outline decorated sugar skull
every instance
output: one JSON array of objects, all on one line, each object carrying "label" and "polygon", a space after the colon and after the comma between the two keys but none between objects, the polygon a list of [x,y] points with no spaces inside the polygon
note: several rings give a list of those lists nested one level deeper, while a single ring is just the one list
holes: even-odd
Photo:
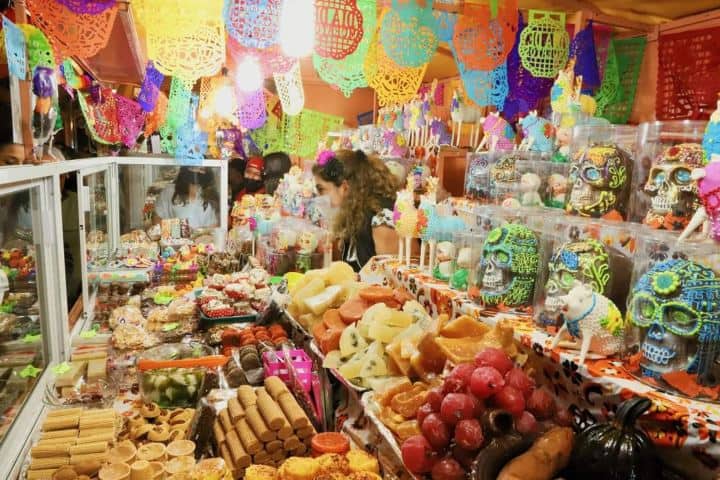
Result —
[{"label": "decorated sugar skull", "polygon": [[567,209],[571,213],[586,217],[598,218],[621,219],[626,218],[626,209],[629,195],[632,166],[632,161],[626,152],[614,145],[593,145],[581,151],[572,164],[570,171],[570,182],[572,186]]},{"label": "decorated sugar skull", "polygon": [[309,254],[315,251],[318,246],[318,239],[316,235],[312,232],[308,231],[303,231],[297,238],[297,243],[298,251],[303,254]]},{"label": "decorated sugar skull", "polygon": [[486,306],[496,306],[501,305],[509,307],[528,306],[532,300],[539,259],[538,248],[538,241],[534,233],[524,225],[516,224],[508,224],[490,231],[483,246],[479,275],[480,297]]},{"label": "decorated sugar skull", "polygon": [[642,375],[658,379],[664,374],[675,372],[697,373],[701,382],[710,371],[720,349],[720,280],[712,270],[690,260],[680,259],[671,259],[655,265],[639,279],[632,291],[628,305],[628,314],[633,325],[641,329],[641,353],[640,367]]},{"label": "decorated sugar skull", "polygon": [[697,183],[691,176],[692,169],[703,166],[704,160],[704,153],[701,145],[694,143],[685,143],[666,147],[654,162],[650,170],[647,182],[644,187],[644,192],[651,197],[651,204],[643,222],[652,228],[674,230],[681,230],[686,226],[698,206]]},{"label": "decorated sugar skull", "polygon": [[560,326],[564,322],[563,309],[565,305],[563,299],[578,281],[592,288],[594,292],[607,295],[611,276],[608,251],[602,243],[594,239],[582,239],[568,242],[560,246],[552,255],[548,264],[548,279],[545,285],[545,294],[544,307],[539,316],[539,323],[545,326]]},{"label": "decorated sugar skull", "polygon": [[519,157],[514,154],[508,154],[502,156],[497,162],[490,167],[490,193],[492,198],[499,198],[510,191],[514,190],[514,186],[520,179],[520,175],[515,166],[516,161]]},{"label": "decorated sugar skull", "polygon": [[488,153],[480,153],[469,155],[469,163],[465,180],[465,195],[469,198],[484,201],[488,200],[488,186],[490,170],[489,157]]}]

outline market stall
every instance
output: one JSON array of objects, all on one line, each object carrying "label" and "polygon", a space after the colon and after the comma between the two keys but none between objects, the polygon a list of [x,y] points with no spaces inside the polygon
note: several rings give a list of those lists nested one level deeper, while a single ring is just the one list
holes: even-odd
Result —
[{"label": "market stall", "polygon": [[0,478],[28,480],[401,480],[715,479],[720,471],[720,265],[718,195],[720,182],[719,11],[712,2],[636,2],[637,15],[616,2],[294,0],[17,0],[3,12],[0,40],[0,106],[7,109],[0,121],[0,206],[0,456]]}]

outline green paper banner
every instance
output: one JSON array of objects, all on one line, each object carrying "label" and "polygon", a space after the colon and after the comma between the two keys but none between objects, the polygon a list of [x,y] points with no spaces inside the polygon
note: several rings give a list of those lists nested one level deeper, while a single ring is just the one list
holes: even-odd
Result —
[{"label": "green paper banner", "polygon": [[623,124],[627,123],[632,112],[637,88],[637,84],[647,41],[645,37],[624,39],[614,39],[610,41],[604,76],[600,89],[596,97],[597,107],[596,115],[604,118],[615,124]]}]

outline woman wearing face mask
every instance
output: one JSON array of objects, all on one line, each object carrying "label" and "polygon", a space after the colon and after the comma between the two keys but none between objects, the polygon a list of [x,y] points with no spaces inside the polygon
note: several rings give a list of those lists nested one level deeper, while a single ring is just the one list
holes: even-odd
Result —
[{"label": "woman wearing face mask", "polygon": [[247,162],[244,172],[244,188],[235,196],[235,201],[241,201],[242,197],[246,194],[252,195],[265,193],[264,184],[264,162],[262,157],[251,157]]},{"label": "woman wearing face mask", "polygon": [[396,253],[398,240],[392,221],[392,210],[398,188],[395,178],[381,160],[375,157],[368,157],[361,151],[352,151],[344,150],[336,152],[323,152],[313,168],[318,193],[322,196],[327,196],[331,208],[336,211],[332,225],[332,231],[342,240],[342,259],[358,271],[375,255]]},{"label": "woman wearing face mask", "polygon": [[209,169],[194,167],[181,167],[175,180],[174,184],[164,189],[155,204],[156,220],[175,218],[187,219],[191,228],[202,228],[217,227],[219,223],[219,196],[213,172]]}]

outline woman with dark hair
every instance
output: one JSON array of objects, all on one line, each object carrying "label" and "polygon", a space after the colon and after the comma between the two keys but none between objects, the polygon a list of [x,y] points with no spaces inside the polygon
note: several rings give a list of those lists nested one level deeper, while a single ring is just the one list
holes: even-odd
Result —
[{"label": "woman with dark hair", "polygon": [[375,156],[368,157],[361,150],[355,151],[343,150],[335,153],[327,151],[321,154],[313,170],[319,195],[326,197],[332,211],[336,211],[331,221],[333,232],[342,240],[342,260],[350,264],[358,272],[370,258],[378,254],[397,253],[398,238],[392,223],[392,210],[399,185],[384,163]]},{"label": "woman with dark hair", "polygon": [[264,157],[264,176],[265,194],[273,195],[284,175],[289,172],[292,166],[291,160],[288,154],[284,152],[275,152],[269,154]]},{"label": "woman with dark hair", "polygon": [[219,195],[213,172],[209,169],[201,167],[181,167],[175,180],[174,184],[164,189],[155,204],[155,215],[161,219],[168,219],[172,218],[187,219],[191,228],[200,228],[215,227],[219,225]]}]

